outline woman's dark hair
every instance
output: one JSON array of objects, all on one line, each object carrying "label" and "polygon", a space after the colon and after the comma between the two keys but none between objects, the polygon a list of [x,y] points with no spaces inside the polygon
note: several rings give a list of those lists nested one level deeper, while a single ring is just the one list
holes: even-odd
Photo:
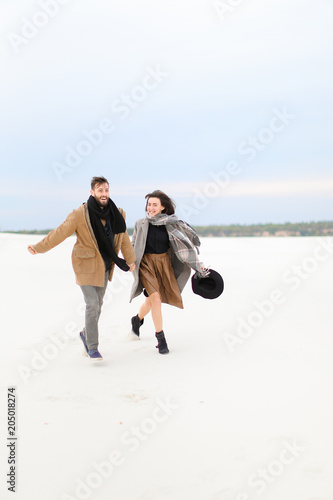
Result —
[{"label": "woman's dark hair", "polygon": [[166,195],[163,191],[159,190],[156,190],[146,195],[145,198],[147,200],[146,205],[146,212],[147,210],[148,202],[150,198],[157,198],[161,201],[161,205],[165,207],[162,211],[162,213],[164,213],[168,215],[171,215],[175,213],[175,204],[171,198]]}]

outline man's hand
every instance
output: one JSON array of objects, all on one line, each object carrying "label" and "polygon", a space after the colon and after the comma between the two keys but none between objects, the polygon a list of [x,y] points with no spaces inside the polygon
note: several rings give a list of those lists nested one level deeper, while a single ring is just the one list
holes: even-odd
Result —
[{"label": "man's hand", "polygon": [[33,255],[36,255],[38,252],[34,249],[32,245],[30,245],[27,247],[29,252]]},{"label": "man's hand", "polygon": [[131,264],[129,266],[129,271],[132,272],[135,270],[135,263]]}]

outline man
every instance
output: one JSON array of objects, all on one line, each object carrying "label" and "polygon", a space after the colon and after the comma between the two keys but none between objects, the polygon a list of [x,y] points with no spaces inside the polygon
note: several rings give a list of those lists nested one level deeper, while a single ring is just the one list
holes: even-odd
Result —
[{"label": "man", "polygon": [[[95,360],[103,360],[98,350],[98,323],[104,296],[108,281],[112,280],[115,264],[124,271],[134,271],[136,257],[126,229],[125,218],[125,212],[117,207],[109,197],[109,182],[103,177],[92,177],[90,196],[87,202],[71,212],[63,223],[35,245],[29,245],[28,249],[31,254],[44,253],[55,247],[75,232],[77,239],[72,252],[72,262],[77,284],[81,287],[86,305],[85,318],[85,326],[80,336],[88,356]],[[120,249],[125,260],[117,256]]]}]

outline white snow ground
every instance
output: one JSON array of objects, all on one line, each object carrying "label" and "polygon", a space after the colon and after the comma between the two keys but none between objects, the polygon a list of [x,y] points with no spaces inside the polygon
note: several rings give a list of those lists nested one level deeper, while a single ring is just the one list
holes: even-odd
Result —
[{"label": "white snow ground", "polygon": [[[40,240],[39,236],[0,234],[1,296],[1,426],[0,433],[1,499],[32,500],[114,499],[123,500],[333,500],[333,410],[332,399],[333,365],[332,314],[333,238],[276,238],[202,239],[202,257],[204,262],[219,271],[225,279],[225,291],[219,299],[210,301],[194,295],[189,284],[183,294],[185,310],[164,306],[165,329],[171,354],[162,357],[157,351],[152,321],[148,318],[142,328],[142,339],[137,342],[127,342],[130,319],[141,303],[141,297],[128,304],[132,275],[120,273],[108,290],[100,322],[100,350],[104,357],[103,363],[93,363],[82,355],[82,346],[77,334],[83,324],[83,301],[79,287],[75,284],[70,259],[73,237],[45,255],[31,256],[26,249],[28,244]],[[7,490],[9,448],[7,437],[7,388],[16,387],[17,440],[15,444],[15,494]]]}]

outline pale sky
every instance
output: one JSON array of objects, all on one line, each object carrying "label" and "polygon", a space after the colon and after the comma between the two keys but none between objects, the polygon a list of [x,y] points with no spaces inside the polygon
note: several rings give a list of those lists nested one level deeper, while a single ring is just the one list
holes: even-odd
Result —
[{"label": "pale sky", "polygon": [[155,189],[165,190],[176,202],[178,215],[194,225],[332,220],[333,182],[332,158],[333,74],[333,5],[331,0],[220,0],[125,0],[120,3],[113,0],[58,0],[0,2],[2,76],[0,86],[1,120],[1,141],[0,230],[52,228],[60,224],[71,210],[88,199],[92,175],[103,175],[109,179],[112,199],[126,210],[128,226],[133,226],[136,219],[144,216],[145,194]]}]

